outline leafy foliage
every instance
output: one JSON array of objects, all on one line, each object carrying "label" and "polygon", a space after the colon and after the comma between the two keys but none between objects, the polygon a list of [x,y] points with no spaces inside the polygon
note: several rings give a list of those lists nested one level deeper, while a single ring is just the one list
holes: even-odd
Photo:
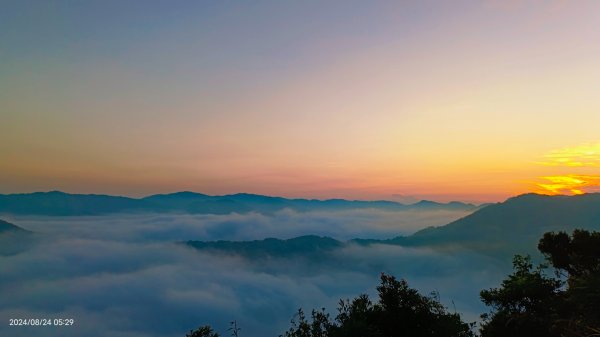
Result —
[{"label": "leafy foliage", "polygon": [[298,311],[297,320],[292,320],[292,327],[285,333],[284,337],[370,337],[397,336],[466,337],[473,336],[472,325],[463,322],[458,314],[451,314],[432,296],[428,297],[420,294],[414,289],[410,288],[405,280],[397,280],[394,276],[381,274],[381,283],[377,288],[379,295],[379,301],[373,304],[367,295],[361,295],[352,300],[340,301],[337,316],[333,322],[324,309],[311,311],[311,320],[306,318],[302,310]]},{"label": "leafy foliage", "polygon": [[567,275],[567,287],[563,294],[562,306],[565,314],[560,317],[556,324],[564,336],[600,336],[600,232],[591,232],[583,230],[575,230],[570,237],[565,232],[553,233],[546,233],[540,241],[538,248],[557,270],[557,275]]},{"label": "leafy foliage", "polygon": [[210,326],[206,325],[200,327],[195,330],[190,331],[186,336],[187,337],[219,337],[219,334],[213,331],[213,330]]},{"label": "leafy foliage", "polygon": [[483,315],[484,321],[481,331],[481,337],[512,336],[565,336],[572,337],[597,336],[600,332],[600,233],[576,229],[571,236],[564,232],[544,234],[538,245],[538,249],[542,252],[555,269],[557,279],[549,277],[542,272],[546,267],[542,265],[534,269],[528,257],[516,256],[514,260],[514,273],[504,280],[500,288],[481,291],[481,298],[485,304],[492,307],[491,313]]},{"label": "leafy foliage", "polygon": [[562,282],[544,276],[542,266],[534,269],[530,258],[516,255],[513,264],[515,271],[504,280],[500,288],[481,291],[481,298],[484,303],[493,308],[492,316],[482,315],[484,322],[481,332],[483,336],[493,337],[498,336],[555,336],[551,331],[551,322],[557,318],[556,309],[557,295]]}]

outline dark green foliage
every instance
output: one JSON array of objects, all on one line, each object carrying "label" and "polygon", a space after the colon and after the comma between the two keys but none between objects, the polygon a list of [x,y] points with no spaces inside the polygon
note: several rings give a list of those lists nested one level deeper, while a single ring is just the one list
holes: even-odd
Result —
[{"label": "dark green foliage", "polygon": [[600,332],[600,233],[576,229],[571,236],[563,232],[555,233],[546,233],[540,241],[538,247],[555,269],[558,278],[547,277],[543,272],[544,266],[533,268],[530,259],[518,256],[514,260],[514,273],[504,280],[500,288],[481,291],[481,297],[485,304],[492,307],[491,314],[481,316],[485,319],[481,331],[481,337],[512,336],[566,336],[571,337],[598,336]]},{"label": "dark green foliage", "polygon": [[591,232],[583,230],[575,230],[570,238],[565,232],[553,233],[545,233],[538,245],[538,249],[545,255],[555,268],[566,271],[572,277],[579,278],[597,274],[600,272],[600,232]]},{"label": "dark green foliage", "polygon": [[568,336],[577,336],[600,335],[600,232],[590,232],[583,230],[575,230],[570,237],[565,232],[553,233],[546,233],[540,241],[538,248],[554,266],[559,274],[568,276],[567,283],[567,288],[564,293],[564,306],[569,315],[562,316],[558,324],[562,331],[569,332]]},{"label": "dark green foliage", "polygon": [[410,288],[405,280],[398,281],[392,276],[381,274],[381,285],[377,287],[379,294],[379,303],[375,308],[378,313],[379,327],[383,336],[393,336],[397,335],[410,336],[470,336],[469,326],[461,321],[459,314],[449,314],[443,306],[433,297],[426,297],[419,294],[417,290]]},{"label": "dark green foliage", "polygon": [[206,325],[200,327],[195,330],[190,331],[190,333],[186,334],[186,337],[219,337],[219,334],[213,331],[213,330],[210,326]]},{"label": "dark green foliage", "polygon": [[376,319],[377,312],[375,310],[373,304],[367,295],[363,294],[350,301],[348,300],[340,300],[338,310],[337,322],[339,323],[336,330],[338,336],[358,337],[365,336],[379,336],[379,329],[375,328],[372,324]]},{"label": "dark green foliage", "polygon": [[297,320],[292,320],[292,327],[285,333],[285,337],[391,337],[395,336],[434,337],[463,337],[474,336],[471,330],[472,324],[463,323],[458,314],[451,314],[433,297],[424,296],[408,286],[407,282],[403,280],[396,280],[393,276],[381,274],[381,284],[377,288],[379,295],[379,301],[373,305],[367,295],[361,295],[351,301],[340,301],[336,321],[331,321],[329,316],[324,309],[318,311],[312,310],[310,321],[305,317],[303,311],[299,310]]},{"label": "dark green foliage", "polygon": [[544,276],[542,267],[533,268],[530,258],[516,255],[513,264],[515,271],[504,280],[500,288],[481,291],[481,299],[487,305],[492,307],[492,316],[483,315],[484,323],[481,330],[482,336],[498,337],[505,336],[525,337],[546,336],[559,336],[551,332],[552,323],[558,316],[556,309],[559,299],[557,295],[561,286],[561,281]]}]

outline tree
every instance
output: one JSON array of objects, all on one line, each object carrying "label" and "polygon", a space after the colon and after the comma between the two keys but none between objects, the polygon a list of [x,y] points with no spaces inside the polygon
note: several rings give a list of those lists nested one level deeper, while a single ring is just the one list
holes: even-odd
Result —
[{"label": "tree", "polygon": [[600,233],[576,229],[570,237],[566,232],[547,233],[539,240],[538,248],[555,270],[555,278],[546,276],[543,271],[546,267],[541,265],[534,269],[529,257],[516,256],[513,262],[514,272],[502,284],[500,288],[485,290],[480,294],[484,303],[492,308],[491,313],[482,315],[484,319],[481,330],[481,337],[512,336],[539,336],[584,337],[600,335]]},{"label": "tree", "polygon": [[191,330],[187,335],[186,333],[186,337],[219,337],[219,334],[213,331],[213,330],[210,326],[206,325],[205,326],[201,326],[195,330]]},{"label": "tree", "polygon": [[237,321],[235,320],[230,322],[230,329],[229,327],[228,331],[231,331],[231,336],[236,337],[238,337],[239,330],[240,332],[241,330],[242,329],[237,326]]},{"label": "tree", "polygon": [[421,295],[417,290],[410,288],[405,280],[398,281],[392,275],[381,274],[381,285],[377,287],[379,295],[379,302],[374,308],[377,314],[379,328],[383,336],[462,336],[472,336],[470,325],[461,321],[460,315],[448,313],[445,308],[433,295],[429,297]]},{"label": "tree", "polygon": [[338,314],[336,318],[337,324],[335,332],[337,336],[355,337],[370,336],[380,336],[379,329],[373,326],[372,322],[376,321],[376,317],[377,313],[372,302],[366,294],[363,294],[353,299],[350,303],[349,299],[339,301]]},{"label": "tree", "polygon": [[538,244],[538,248],[552,264],[559,276],[567,277],[567,287],[563,294],[564,298],[563,308],[565,313],[556,323],[561,332],[566,336],[579,336],[600,335],[600,232],[591,232],[583,230],[575,230],[571,236],[564,232],[554,233],[546,233]]},{"label": "tree", "polygon": [[299,309],[296,315],[297,318],[293,318],[291,322],[292,326],[284,335],[286,337],[325,337],[330,336],[331,330],[333,326],[327,313],[326,313],[324,307],[319,311],[312,309],[311,315],[312,321],[308,321],[302,309]]},{"label": "tree", "polygon": [[317,311],[313,310],[311,314],[312,321],[307,319],[301,309],[298,313],[298,319],[292,321],[292,327],[285,333],[285,337],[392,337],[396,336],[433,337],[468,337],[473,336],[472,325],[462,322],[460,315],[448,313],[436,298],[421,295],[417,290],[410,288],[405,280],[398,280],[393,276],[381,273],[381,283],[377,288],[379,295],[378,303],[373,304],[367,295],[361,295],[352,300],[341,300],[339,305],[337,318],[332,322],[324,309]]},{"label": "tree", "polygon": [[487,337],[519,336],[528,337],[543,337],[560,336],[552,331],[552,324],[557,318],[556,306],[559,299],[557,295],[561,285],[561,281],[546,277],[543,273],[543,265],[534,269],[530,258],[517,255],[513,261],[514,273],[510,275],[502,283],[501,287],[481,291],[480,295],[483,302],[487,305],[492,307],[491,313],[482,315],[484,322],[481,328],[481,335]]}]

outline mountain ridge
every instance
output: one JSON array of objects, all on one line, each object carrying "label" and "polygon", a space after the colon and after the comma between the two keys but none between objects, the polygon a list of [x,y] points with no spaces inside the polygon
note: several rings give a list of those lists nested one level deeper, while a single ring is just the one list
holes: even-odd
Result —
[{"label": "mountain ridge", "polygon": [[0,194],[0,213],[17,214],[61,216],[80,215],[99,215],[130,212],[180,212],[198,214],[220,214],[256,212],[263,213],[270,213],[287,208],[299,211],[323,210],[364,209],[369,208],[395,210],[422,209],[455,209],[474,210],[479,207],[472,204],[455,201],[447,203],[439,203],[431,201],[422,201],[412,204],[402,204],[394,201],[380,200],[367,201],[363,200],[329,199],[295,199],[247,193],[240,193],[217,196],[188,191],[184,191],[166,194],[155,194],[140,198],[136,198],[98,194],[72,194],[59,191],[40,192],[11,194]]},{"label": "mountain ridge", "polygon": [[[408,236],[400,236],[387,240],[371,239],[355,239],[347,241],[338,241],[340,246],[351,244],[365,245],[380,244],[397,245],[407,247],[423,247],[444,249],[457,247],[476,251],[504,259],[510,260],[515,253],[533,254],[538,240],[547,231],[563,231],[570,232],[577,228],[592,230],[600,230],[600,192],[574,196],[552,196],[529,193],[509,198],[505,202],[492,204],[478,210],[462,218],[442,226],[425,228]],[[187,244],[197,249],[209,248],[230,253],[239,253],[244,251],[244,241],[228,245],[223,243],[214,244],[198,241],[188,241]],[[262,253],[263,255],[274,252],[265,248]],[[252,249],[258,250],[256,241],[252,245]],[[232,246],[236,249],[226,249]]]}]

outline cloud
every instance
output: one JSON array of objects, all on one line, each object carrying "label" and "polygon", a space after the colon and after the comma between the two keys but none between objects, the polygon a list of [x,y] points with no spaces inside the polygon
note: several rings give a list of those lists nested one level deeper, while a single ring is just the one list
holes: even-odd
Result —
[{"label": "cloud", "polygon": [[544,183],[537,183],[536,185],[540,188],[543,193],[556,194],[580,194],[594,192],[600,192],[600,175],[586,175],[568,174],[570,175],[556,176],[547,176],[540,178],[548,181]]},{"label": "cloud", "polygon": [[588,143],[573,147],[567,147],[551,151],[548,154],[544,155],[544,161],[538,163],[547,166],[576,167],[600,167],[600,142],[597,143]]},{"label": "cloud", "polygon": [[600,165],[600,142],[596,143],[587,143],[572,147],[565,147],[551,151],[545,155],[543,161],[538,162],[540,165],[558,168],[570,171],[568,174],[556,174],[539,177],[542,181],[534,182],[538,192],[546,194],[580,194],[594,192],[600,192],[600,175],[594,174],[590,174],[590,170],[596,170]]},{"label": "cloud", "polygon": [[268,237],[289,238],[309,234],[328,236],[342,240],[357,238],[388,238],[400,235],[407,235],[425,227],[443,225],[467,215],[471,212],[460,210],[412,210],[394,211],[371,209],[302,212],[286,209],[270,215],[256,213],[219,215],[202,214],[198,215],[182,214],[122,214],[111,216],[45,217],[23,216],[7,218],[27,229],[40,233],[53,233],[81,238],[112,239],[116,238],[120,241],[135,241],[139,242],[154,241],[215,240],[254,240]]},{"label": "cloud", "polygon": [[[390,228],[388,214],[354,213],[328,213],[310,214],[301,222],[297,213],[287,211],[268,217],[254,214],[223,216],[131,215],[120,218],[111,216],[68,218],[20,218],[16,223],[37,231],[35,244],[19,254],[0,257],[2,268],[0,318],[5,323],[10,318],[75,318],[76,324],[71,327],[10,327],[5,324],[0,326],[0,335],[21,336],[59,336],[63,335],[113,337],[159,336],[164,337],[184,336],[186,332],[203,324],[209,324],[225,334],[230,320],[237,320],[244,337],[276,336],[289,328],[289,321],[299,306],[307,309],[325,307],[334,315],[338,300],[364,293],[374,294],[380,272],[384,271],[407,279],[411,285],[425,292],[439,291],[443,302],[450,306],[454,301],[457,311],[466,313],[468,319],[474,320],[484,309],[477,296],[480,289],[495,286],[508,271],[505,264],[472,252],[459,250],[440,252],[429,249],[417,249],[383,245],[365,246],[351,245],[322,256],[317,261],[306,258],[252,260],[237,256],[214,255],[198,251],[170,241],[184,235],[211,236],[220,224],[229,223],[233,228],[217,235],[236,237],[250,236],[252,231],[245,228],[257,229],[261,235],[273,229],[275,234],[290,235],[296,232],[330,225],[341,231],[341,236],[349,236],[366,230],[361,225],[367,218],[379,225],[372,233],[384,235]],[[281,230],[276,225],[297,227],[293,230]],[[340,225],[346,221],[350,224],[346,230]],[[349,221],[353,216],[359,220]]]}]

